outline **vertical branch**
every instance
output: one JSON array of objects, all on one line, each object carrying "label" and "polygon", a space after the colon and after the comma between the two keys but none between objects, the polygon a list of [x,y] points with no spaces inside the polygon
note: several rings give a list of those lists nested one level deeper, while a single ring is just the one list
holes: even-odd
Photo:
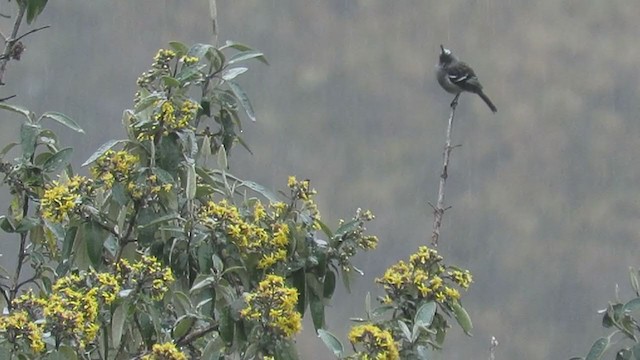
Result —
[{"label": "vertical branch", "polygon": [[14,46],[17,42],[17,38],[20,26],[23,18],[26,11],[26,4],[22,4],[18,1],[19,7],[18,13],[15,20],[11,34],[6,38],[4,39],[5,43],[4,49],[0,57],[0,85],[4,85],[4,75],[8,61],[12,58],[12,54]]},{"label": "vertical branch", "polygon": [[451,110],[447,127],[445,145],[443,153],[443,164],[440,179],[437,203],[435,206],[431,205],[434,212],[434,218],[432,235],[431,240],[431,246],[437,247],[440,234],[444,212],[450,208],[444,206],[445,199],[445,187],[448,176],[448,170],[451,152],[456,147],[451,145],[453,122],[458,99],[460,95],[458,93],[451,104]]},{"label": "vertical branch", "polygon": [[217,7],[216,0],[209,0],[210,13],[210,17],[212,22],[212,26],[213,40],[212,45],[215,47],[219,46],[218,45],[218,34],[217,13]]}]

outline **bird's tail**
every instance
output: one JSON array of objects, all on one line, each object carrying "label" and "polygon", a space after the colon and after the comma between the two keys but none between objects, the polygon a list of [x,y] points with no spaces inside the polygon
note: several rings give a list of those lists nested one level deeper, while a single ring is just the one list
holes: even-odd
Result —
[{"label": "bird's tail", "polygon": [[476,92],[488,106],[491,110],[493,113],[497,112],[497,108],[496,107],[486,94],[483,93],[483,91]]}]

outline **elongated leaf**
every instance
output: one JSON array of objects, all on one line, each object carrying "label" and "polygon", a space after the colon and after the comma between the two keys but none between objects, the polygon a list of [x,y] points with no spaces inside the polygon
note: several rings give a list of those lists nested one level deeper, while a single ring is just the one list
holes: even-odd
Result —
[{"label": "elongated leaf", "polygon": [[452,306],[455,318],[463,330],[467,335],[471,336],[472,323],[470,318],[466,310],[462,306],[459,302],[454,302]]},{"label": "elongated leaf", "polygon": [[33,113],[27,109],[19,106],[14,105],[10,105],[5,103],[0,102],[0,109],[8,110],[22,115],[26,117],[28,121],[33,122],[34,118],[35,118]]},{"label": "elongated leaf", "polygon": [[255,122],[256,120],[255,114],[252,106],[250,101],[248,97],[242,88],[236,83],[232,81],[227,81],[228,84],[232,91],[243,107],[247,115],[251,120]]},{"label": "elongated leaf", "polygon": [[122,337],[126,320],[128,318],[129,306],[126,302],[116,308],[112,316],[111,323],[111,329],[112,341],[115,348],[117,348],[120,344]]},{"label": "elongated leaf", "polygon": [[325,327],[325,309],[324,305],[319,297],[311,293],[308,294],[309,303],[309,307],[311,314],[315,330],[321,329]]},{"label": "elongated leaf", "polygon": [[47,0],[28,0],[27,3],[27,17],[26,19],[28,24],[32,24],[34,20],[38,17],[44,9],[47,3]]},{"label": "elongated leaf", "polygon": [[186,193],[187,199],[191,200],[195,198],[197,187],[196,179],[197,179],[195,167],[195,164],[192,163],[187,166],[187,172],[186,187],[185,191]]},{"label": "elongated leaf", "polygon": [[403,321],[399,320],[397,322],[399,327],[403,334],[406,340],[407,340],[410,342],[412,342],[412,335],[410,330],[406,324]]},{"label": "elongated leaf", "polygon": [[49,158],[45,162],[42,167],[44,172],[51,172],[55,173],[61,170],[70,163],[71,157],[73,152],[73,148],[66,148],[59,151]]},{"label": "elongated leaf", "polygon": [[340,358],[343,356],[344,348],[342,344],[336,336],[331,333],[327,331],[322,329],[318,329],[318,336],[333,353],[336,357]]},{"label": "elongated leaf", "polygon": [[232,48],[241,51],[249,51],[254,49],[249,46],[241,43],[240,43],[228,40],[224,46],[220,47],[220,50],[223,50],[227,48]]},{"label": "elongated leaf", "polygon": [[255,51],[244,51],[246,52],[241,52],[234,55],[229,59],[228,64],[230,65],[255,58],[268,65],[268,63],[263,53]]},{"label": "elongated leaf", "polygon": [[172,338],[177,340],[185,336],[191,329],[197,320],[194,316],[190,315],[186,315],[179,317],[176,321],[172,330]]},{"label": "elongated leaf", "polygon": [[279,199],[276,194],[272,192],[263,186],[259,184],[252,181],[242,181],[240,185],[240,186],[244,186],[258,193],[266,198],[271,202],[274,203],[279,201]]},{"label": "elongated leaf", "polygon": [[324,299],[331,299],[335,290],[336,286],[336,275],[333,271],[329,270],[325,275],[323,294]]},{"label": "elongated leaf", "polygon": [[66,127],[79,133],[84,133],[84,130],[73,120],[69,117],[61,113],[55,112],[45,112],[39,119],[50,119]]},{"label": "elongated leaf", "polygon": [[587,356],[586,355],[586,360],[596,360],[601,359],[609,344],[609,340],[606,338],[602,337],[597,340],[592,346]]},{"label": "elongated leaf", "polygon": [[414,323],[419,326],[423,326],[428,328],[430,326],[436,311],[436,302],[430,301],[419,307],[416,313]]},{"label": "elongated leaf", "polygon": [[92,163],[96,160],[106,152],[115,146],[121,143],[127,142],[129,140],[110,140],[99,147],[81,166],[86,166]]},{"label": "elongated leaf", "polygon": [[23,157],[29,159],[35,153],[37,136],[40,130],[41,129],[39,125],[30,123],[22,123],[20,134],[21,138],[21,145],[23,153]]},{"label": "elongated leaf", "polygon": [[230,68],[225,70],[221,75],[222,79],[227,81],[232,80],[238,76],[248,71],[248,68],[244,67],[236,67],[234,68]]},{"label": "elongated leaf", "polygon": [[170,47],[175,51],[178,57],[180,57],[186,54],[189,50],[187,46],[183,43],[176,41],[172,41],[170,42],[169,43]]},{"label": "elongated leaf", "polygon": [[221,353],[225,347],[224,342],[220,337],[215,337],[209,341],[203,350],[201,360],[219,360]]},{"label": "elongated leaf", "polygon": [[106,232],[98,225],[93,222],[88,222],[83,225],[84,235],[85,239],[87,248],[87,252],[92,265],[95,267],[99,267],[102,263],[102,257],[104,246],[103,246],[106,239]]}]

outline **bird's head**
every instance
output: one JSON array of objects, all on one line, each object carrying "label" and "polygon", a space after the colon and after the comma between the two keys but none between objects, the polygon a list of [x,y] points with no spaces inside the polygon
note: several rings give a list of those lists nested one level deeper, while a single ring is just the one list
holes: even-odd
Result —
[{"label": "bird's head", "polygon": [[445,46],[441,45],[440,44],[441,52],[441,53],[439,57],[439,60],[441,64],[449,64],[454,61],[457,60],[456,58],[449,49],[443,47]]}]

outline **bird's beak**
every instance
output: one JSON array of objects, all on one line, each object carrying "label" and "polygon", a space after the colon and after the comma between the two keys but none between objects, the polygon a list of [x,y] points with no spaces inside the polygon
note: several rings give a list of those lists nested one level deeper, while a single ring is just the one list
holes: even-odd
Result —
[{"label": "bird's beak", "polygon": [[446,53],[444,52],[446,52],[444,47],[441,43],[440,47],[441,49],[441,53],[444,54]]}]

